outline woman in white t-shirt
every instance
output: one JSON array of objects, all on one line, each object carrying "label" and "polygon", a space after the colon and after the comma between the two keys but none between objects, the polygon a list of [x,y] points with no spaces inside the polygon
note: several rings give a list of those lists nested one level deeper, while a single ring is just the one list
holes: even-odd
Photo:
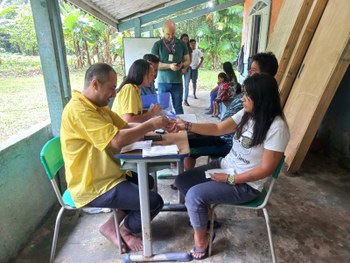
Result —
[{"label": "woman in white t-shirt", "polygon": [[[211,204],[229,203],[234,204],[244,203],[254,200],[263,188],[263,184],[276,168],[282,157],[289,140],[289,132],[288,127],[284,119],[279,97],[277,81],[271,75],[263,73],[257,73],[245,80],[243,84],[244,95],[242,99],[244,108],[233,116],[219,123],[191,123],[178,120],[178,128],[204,135],[211,135],[218,136],[235,132],[232,148],[228,155],[205,165],[187,171],[179,175],[176,180],[177,187],[186,197],[185,202],[194,232],[194,238],[195,244],[191,252],[193,259],[204,259],[208,254],[209,235],[207,231],[208,209]],[[232,168],[233,174],[221,173],[211,174],[211,178],[206,178],[205,171],[219,168],[223,169]]]}]

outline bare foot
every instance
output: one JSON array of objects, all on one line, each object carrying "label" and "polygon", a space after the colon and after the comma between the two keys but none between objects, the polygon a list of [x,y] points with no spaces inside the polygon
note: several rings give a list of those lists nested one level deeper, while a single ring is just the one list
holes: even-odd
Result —
[{"label": "bare foot", "polygon": [[[116,246],[119,247],[119,243],[117,238],[113,215],[112,215],[110,219],[104,224],[99,228],[99,232],[111,242]],[[123,240],[121,246],[122,250],[122,253],[126,253],[127,251],[125,244],[124,245]]]},{"label": "bare foot", "polygon": [[131,233],[131,231],[124,226],[124,224],[123,223],[120,227],[120,230],[121,236],[127,246],[130,250],[135,252],[144,250],[143,249],[143,244],[141,239]]}]

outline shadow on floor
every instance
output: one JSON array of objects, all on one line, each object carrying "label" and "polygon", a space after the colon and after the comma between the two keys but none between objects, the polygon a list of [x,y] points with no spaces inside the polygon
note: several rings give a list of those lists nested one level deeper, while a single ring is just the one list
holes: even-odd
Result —
[{"label": "shadow on floor", "polygon": [[[326,262],[350,262],[350,172],[339,167],[335,161],[326,157],[308,153],[298,176],[289,173],[284,169],[275,186],[268,207],[277,262]],[[201,262],[271,262],[271,257],[265,223],[263,217],[258,216],[255,212],[235,209],[221,206],[217,211],[218,217],[223,227],[216,232],[216,237],[213,247],[213,256]],[[98,228],[111,214],[102,214],[90,215],[67,212],[63,217],[56,256],[56,262],[122,262],[124,255],[118,255],[116,250],[109,241],[99,234]],[[158,253],[176,251],[189,251],[193,243],[192,231],[188,224],[188,218],[186,212],[162,212],[152,221],[153,245],[153,252]],[[57,208],[45,224],[37,231],[28,244],[13,262],[20,263],[48,262],[50,253],[54,222],[57,212]],[[185,113],[196,113],[200,120],[206,120],[207,116],[201,115],[205,106],[203,102],[208,94],[198,93],[199,100],[189,100],[191,107],[185,107]],[[159,180],[159,191],[165,200],[176,201],[176,192],[168,187],[173,180]],[[202,157],[199,163],[205,162],[206,158]]]}]

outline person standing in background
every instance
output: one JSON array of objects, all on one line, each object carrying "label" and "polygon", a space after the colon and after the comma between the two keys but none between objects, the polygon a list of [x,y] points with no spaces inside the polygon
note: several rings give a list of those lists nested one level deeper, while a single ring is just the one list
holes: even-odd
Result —
[{"label": "person standing in background", "polygon": [[204,58],[202,52],[198,49],[196,47],[196,41],[195,39],[191,39],[190,42],[190,46],[192,50],[191,65],[190,63],[191,72],[190,79],[192,80],[193,94],[194,98],[197,99],[196,94],[197,83],[198,75],[198,70],[201,66],[203,62]]},{"label": "person standing in background", "polygon": [[[186,68],[183,68],[182,70],[184,81],[184,105],[186,106],[190,106],[187,100],[188,98],[189,89],[189,85],[191,74],[191,68],[190,66]],[[190,64],[192,60],[192,50],[190,46],[188,33],[187,35],[186,33],[181,35],[180,39],[186,43],[189,52],[190,60]]]},{"label": "person standing in background", "polygon": [[182,81],[182,69],[188,67],[190,63],[190,59],[187,47],[185,43],[179,39],[175,38],[175,33],[176,29],[175,24],[172,20],[165,20],[163,28],[163,38],[155,43],[152,49],[151,53],[158,56],[160,60],[157,80],[158,82],[158,93],[162,93],[169,92],[171,95],[173,104],[176,114],[183,114],[182,99],[183,88]]},{"label": "person standing in background", "polygon": [[[145,54],[143,57],[143,59],[150,63],[154,70],[154,79],[158,78],[157,77],[158,70],[159,64],[159,58],[156,56],[152,54]],[[142,86],[141,89],[141,95],[145,95],[156,94],[155,85],[155,80],[153,80],[149,87],[147,86]]]}]

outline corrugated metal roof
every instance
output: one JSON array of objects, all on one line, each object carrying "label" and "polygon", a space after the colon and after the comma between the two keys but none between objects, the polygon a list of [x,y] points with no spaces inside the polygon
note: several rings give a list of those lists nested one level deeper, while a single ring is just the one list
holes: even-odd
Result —
[{"label": "corrugated metal roof", "polygon": [[215,7],[208,7],[209,2],[214,2],[211,0],[66,0],[99,19],[115,27],[120,31],[126,30],[137,26],[144,27],[152,27],[152,25],[159,26],[159,21],[170,17],[175,13],[180,12],[181,15],[177,17],[177,21],[182,21],[191,18],[196,17],[194,13],[190,13],[192,7],[202,5],[203,12],[206,8],[206,13],[223,9],[244,2],[244,0],[229,0]]},{"label": "corrugated metal roof", "polygon": [[131,19],[133,19],[154,11],[174,5],[186,1],[184,0],[120,0],[66,0],[100,19],[114,26]]}]

